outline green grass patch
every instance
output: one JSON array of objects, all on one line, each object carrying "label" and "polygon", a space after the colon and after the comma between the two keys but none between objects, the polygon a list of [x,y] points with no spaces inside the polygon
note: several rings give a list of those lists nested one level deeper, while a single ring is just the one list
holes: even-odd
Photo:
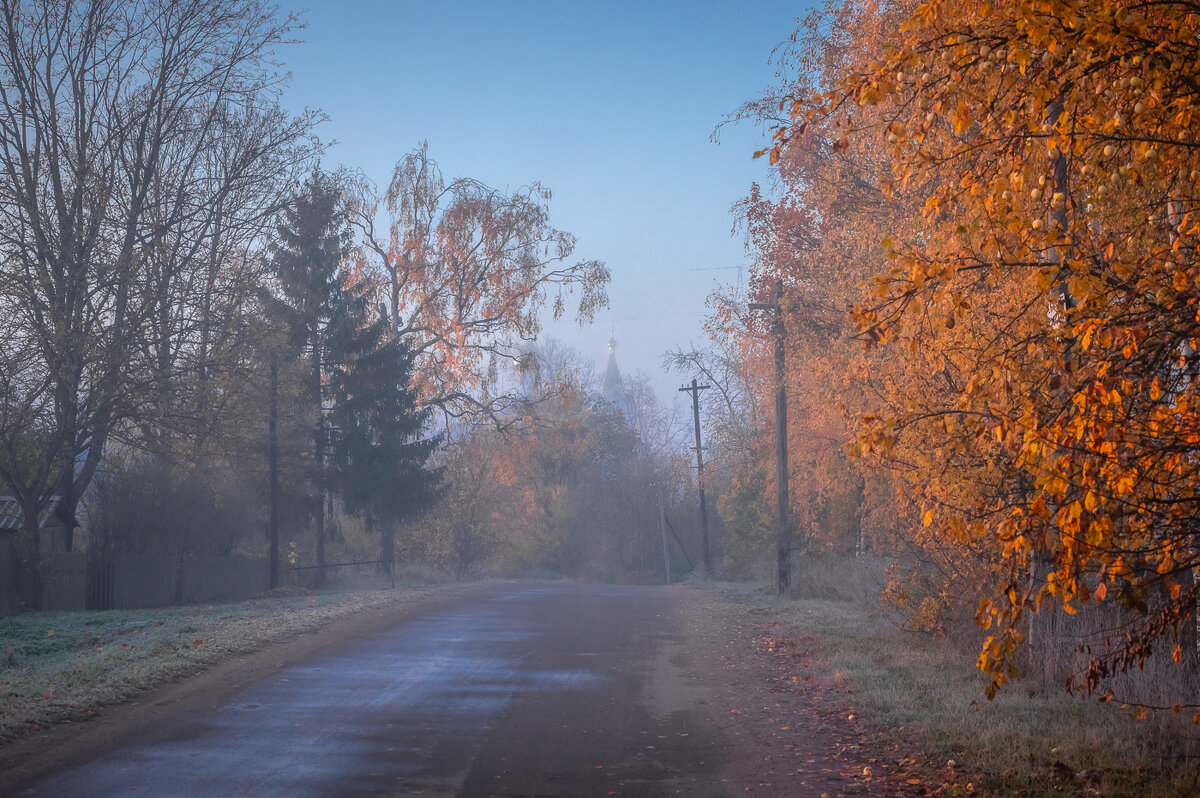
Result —
[{"label": "green grass patch", "polygon": [[0,619],[0,742],[53,723],[84,718],[103,705],[116,702],[232,655],[308,629],[332,619],[369,607],[410,600],[431,589],[397,589],[351,593],[337,592],[257,599],[234,603],[109,612],[30,612]]}]

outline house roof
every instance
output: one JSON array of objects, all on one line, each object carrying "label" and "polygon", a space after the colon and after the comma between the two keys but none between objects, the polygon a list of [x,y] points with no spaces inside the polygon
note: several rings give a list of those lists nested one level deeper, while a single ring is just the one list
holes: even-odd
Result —
[{"label": "house roof", "polygon": [[[14,531],[20,529],[23,517],[19,504],[13,496],[0,496],[0,531],[7,530]],[[54,496],[43,510],[39,522],[39,528],[43,527],[56,508],[60,497]]]}]

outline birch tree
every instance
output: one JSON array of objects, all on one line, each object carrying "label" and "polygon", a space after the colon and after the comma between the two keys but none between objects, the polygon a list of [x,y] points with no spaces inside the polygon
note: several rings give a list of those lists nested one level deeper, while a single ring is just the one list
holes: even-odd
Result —
[{"label": "birch tree", "polygon": [[387,285],[388,306],[395,336],[404,338],[416,356],[414,383],[423,404],[435,405],[450,415],[496,410],[512,404],[513,397],[494,396],[496,363],[518,357],[541,330],[541,313],[548,303],[555,320],[565,315],[570,296],[577,291],[576,314],[582,324],[608,303],[605,288],[611,276],[603,262],[589,259],[571,263],[576,237],[551,225],[548,204],[552,193],[536,182],[509,194],[470,178],[447,180],[423,143],[396,163],[391,180],[383,191],[361,175],[354,178],[348,217],[359,230],[358,255],[363,264],[379,270]]}]

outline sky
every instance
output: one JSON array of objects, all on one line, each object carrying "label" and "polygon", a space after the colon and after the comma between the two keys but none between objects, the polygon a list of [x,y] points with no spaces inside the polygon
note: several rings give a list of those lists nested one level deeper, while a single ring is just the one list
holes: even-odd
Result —
[{"label": "sky", "polygon": [[710,139],[716,126],[742,103],[760,95],[776,81],[771,52],[792,33],[805,5],[779,2],[628,2],[624,0],[497,2],[314,0],[292,7],[284,0],[283,9],[305,12],[301,42],[279,53],[294,77],[282,100],[286,108],[320,108],[330,118],[317,131],[323,141],[335,141],[323,165],[356,167],[384,186],[395,163],[424,139],[447,179],[471,177],[510,192],[537,180],[552,191],[551,224],[578,237],[574,259],[602,259],[611,270],[610,307],[599,312],[593,325],[580,329],[574,322],[548,324],[544,333],[576,348],[603,372],[610,332],[616,336],[618,364],[625,374],[646,373],[667,405],[687,396],[676,392],[692,375],[668,375],[661,366],[664,351],[702,339],[706,297],[720,282],[737,284],[748,262],[741,234],[733,234],[732,205],[766,177],[766,164],[751,155],[765,143],[763,132],[747,124],[722,130],[719,146]]}]

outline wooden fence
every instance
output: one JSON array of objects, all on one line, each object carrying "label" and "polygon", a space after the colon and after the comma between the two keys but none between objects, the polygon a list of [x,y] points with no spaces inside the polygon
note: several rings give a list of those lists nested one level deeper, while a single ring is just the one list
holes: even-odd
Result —
[{"label": "wooden fence", "polygon": [[108,560],[89,562],[86,579],[86,609],[129,609],[203,602],[240,600],[268,590],[268,561],[264,558],[202,556],[191,558],[182,558],[172,555],[117,555]]}]

